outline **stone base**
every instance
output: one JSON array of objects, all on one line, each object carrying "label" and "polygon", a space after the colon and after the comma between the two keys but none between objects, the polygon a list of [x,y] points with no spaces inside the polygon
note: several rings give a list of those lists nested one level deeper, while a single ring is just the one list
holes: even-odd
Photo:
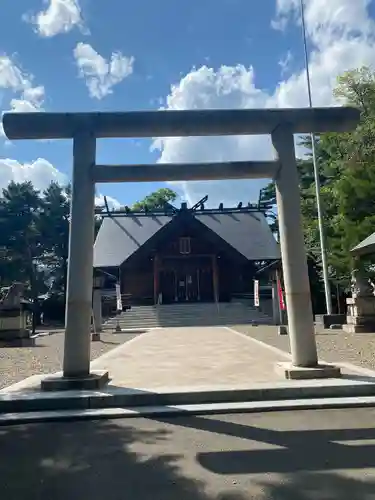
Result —
[{"label": "stone base", "polygon": [[18,329],[16,330],[0,330],[0,347],[31,347],[35,346],[35,338],[31,337],[31,332],[27,329]]},{"label": "stone base", "polygon": [[5,340],[1,340],[0,338],[0,346],[1,348],[5,348],[10,347],[8,348],[15,347],[13,348],[20,347],[34,347],[36,342],[35,343],[35,338],[31,337],[27,338],[16,338]]},{"label": "stone base", "polygon": [[55,391],[78,390],[95,390],[103,388],[108,383],[109,379],[108,371],[104,370],[100,371],[93,371],[85,377],[81,378],[72,378],[64,377],[61,372],[51,376],[48,376],[41,381],[41,389],[44,391]]},{"label": "stone base", "polygon": [[289,380],[317,379],[330,378],[337,378],[341,377],[341,371],[339,367],[332,365],[324,365],[320,364],[315,367],[301,367],[295,366],[290,362],[281,362],[276,365],[276,372],[284,377]]},{"label": "stone base", "polygon": [[101,341],[101,337],[99,332],[94,332],[96,333],[92,333],[91,339],[93,342],[97,341]]},{"label": "stone base", "polygon": [[316,315],[315,318],[315,322],[318,326],[322,326],[324,329],[328,329],[334,324],[342,325],[346,323],[346,315],[344,314],[324,314],[322,315]]},{"label": "stone base", "polygon": [[344,332],[349,333],[375,333],[375,324],[371,325],[369,324],[365,325],[345,324],[342,328]]},{"label": "stone base", "polygon": [[366,326],[375,327],[375,316],[371,315],[373,316],[347,316],[346,320],[346,324],[348,324],[358,326]]},{"label": "stone base", "polygon": [[30,338],[31,332],[30,330],[26,329],[0,329],[0,340],[6,341],[15,339],[19,339]]}]

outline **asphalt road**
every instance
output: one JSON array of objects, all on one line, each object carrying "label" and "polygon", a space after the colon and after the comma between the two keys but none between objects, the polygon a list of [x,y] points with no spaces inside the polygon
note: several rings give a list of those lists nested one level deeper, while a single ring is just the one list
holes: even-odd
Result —
[{"label": "asphalt road", "polygon": [[375,409],[349,409],[200,417],[180,417],[165,419],[103,420],[84,422],[36,424],[20,426],[0,427],[0,498],[6,500],[117,500],[121,499],[144,500],[228,500],[269,499],[292,500],[364,500],[375,499]]}]

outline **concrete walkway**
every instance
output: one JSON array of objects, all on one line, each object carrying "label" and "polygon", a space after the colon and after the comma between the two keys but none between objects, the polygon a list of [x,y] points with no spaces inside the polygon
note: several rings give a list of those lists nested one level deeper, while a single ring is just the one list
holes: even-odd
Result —
[{"label": "concrete walkway", "polygon": [[[227,327],[187,327],[155,329],[138,336],[103,355],[91,363],[91,368],[97,370],[108,370],[111,378],[110,387],[131,389],[154,390],[169,388],[229,387],[251,387],[258,384],[276,384],[286,381],[275,370],[276,363],[290,359],[290,354]],[[366,377],[375,383],[375,372],[351,365],[343,365],[342,368],[345,379],[351,378]],[[37,375],[4,389],[0,393],[37,389],[43,375]]]},{"label": "concrete walkway", "polygon": [[[92,370],[108,370],[110,377],[109,389],[143,390],[152,392],[171,389],[175,391],[197,390],[201,388],[217,388],[235,389],[262,386],[272,387],[282,384],[295,385],[293,381],[287,381],[275,371],[276,364],[290,359],[290,354],[227,327],[188,327],[155,329],[138,336],[103,355],[91,363]],[[338,385],[343,383],[364,381],[375,385],[375,372],[348,364],[342,364],[343,379],[329,379],[331,383]],[[0,393],[39,390],[42,375],[36,375],[4,389]],[[324,384],[324,380],[302,381],[297,384]]]},{"label": "concrete walkway", "polygon": [[274,369],[276,363],[285,360],[288,356],[269,348],[224,327],[188,327],[186,328],[169,328],[153,330],[110,352],[107,356],[100,358],[92,363],[92,368],[109,371],[114,385],[121,387],[143,388],[152,389],[169,386],[205,386],[209,385],[228,386],[248,385],[257,382],[270,382],[280,380]]}]

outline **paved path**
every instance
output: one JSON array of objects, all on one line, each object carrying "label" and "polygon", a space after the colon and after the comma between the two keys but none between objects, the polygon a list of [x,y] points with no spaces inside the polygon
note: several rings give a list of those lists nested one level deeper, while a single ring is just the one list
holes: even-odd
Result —
[{"label": "paved path", "polygon": [[[244,344],[239,338],[235,339],[229,332],[221,329],[220,335],[213,334],[217,329],[198,328],[194,329],[183,329],[178,333],[166,329],[156,331],[148,338],[162,347],[158,350],[155,346],[140,344],[130,344],[132,352],[124,351],[122,359],[116,355],[124,370],[128,379],[138,385],[143,380],[148,384],[151,368],[160,379],[160,384],[165,385],[161,378],[167,379],[167,385],[185,385],[190,382],[190,376],[198,385],[202,381],[211,383],[229,383],[250,384],[253,378],[263,381],[266,374],[268,382],[274,380],[273,362],[270,356],[282,361],[283,357],[270,352],[264,359],[264,350],[254,344]],[[52,373],[60,370],[62,365],[63,341],[63,334],[57,334],[49,337],[38,337],[35,348],[0,348],[0,388],[4,388],[29,376],[42,373]],[[329,362],[346,361],[369,368],[375,369],[375,339],[370,334],[356,335],[345,334],[341,331],[318,331],[316,336],[320,357]],[[233,327],[249,336],[285,350],[289,351],[289,338],[285,336],[278,336],[275,327],[260,326],[256,328],[242,325]],[[92,342],[91,347],[92,360],[135,336],[128,333],[115,335],[108,333],[102,333],[102,342]],[[157,380],[152,379],[150,383],[160,385]],[[217,365],[219,360],[223,361],[223,368]],[[231,352],[234,359],[226,360]],[[136,348],[140,356],[136,360]],[[233,342],[240,347],[236,350]]]},{"label": "paved path", "polygon": [[[109,388],[118,388],[152,390],[171,388],[175,390],[191,388],[247,388],[259,384],[272,384],[286,380],[275,371],[277,363],[290,359],[289,354],[227,327],[188,327],[184,328],[167,328],[152,330],[137,337],[110,351],[91,363],[92,369],[108,370],[111,378]],[[374,371],[345,366],[343,370],[345,377],[340,383],[348,383],[347,377],[357,379],[365,376],[372,383],[375,379]],[[41,377],[37,375],[6,389],[14,391],[39,389]]]},{"label": "paved path", "polygon": [[154,330],[142,335],[136,340],[115,350],[104,358],[98,360],[91,365],[98,369],[109,369],[113,385],[124,387],[154,388],[170,386],[221,385],[244,385],[254,382],[269,382],[280,379],[273,368],[277,361],[285,361],[285,357],[223,327],[189,327],[187,328],[169,328]]},{"label": "paved path", "polygon": [[[286,380],[275,371],[277,363],[289,360],[290,354],[226,327],[189,327],[187,328],[168,328],[151,331],[116,349],[92,363],[92,368],[109,370],[113,386],[147,389],[174,387],[214,386],[247,387],[260,383],[270,383]],[[364,374],[374,378],[374,373],[363,369],[362,373],[357,372],[356,376]],[[343,369],[344,375],[350,376],[354,373],[352,367]]]},{"label": "paved path", "polygon": [[375,411],[371,409],[306,411],[247,415],[161,419],[147,419],[77,422],[5,427],[0,428],[0,447],[3,458],[0,462],[0,498],[6,500],[101,500],[105,498],[112,500],[134,499],[141,500],[373,500],[375,496]]}]

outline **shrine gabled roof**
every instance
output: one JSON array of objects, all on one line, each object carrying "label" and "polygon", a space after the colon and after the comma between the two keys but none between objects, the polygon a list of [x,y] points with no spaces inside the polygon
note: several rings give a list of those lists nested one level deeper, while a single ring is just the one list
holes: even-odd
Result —
[{"label": "shrine gabled roof", "polygon": [[[248,260],[259,261],[280,259],[280,254],[279,246],[274,237],[263,213],[259,212],[219,212],[213,213],[201,211],[190,214],[193,218],[218,236],[240,254]],[[94,267],[118,267],[130,257],[158,232],[169,224],[178,223],[179,215],[128,215],[112,217],[105,217],[99,230],[94,247]]]},{"label": "shrine gabled roof", "polygon": [[278,244],[275,239],[264,215],[260,212],[227,212],[216,214],[205,213],[201,212],[194,217],[219,236],[236,250],[249,260],[259,261],[266,260],[272,260],[280,258],[280,252]]},{"label": "shrine gabled roof", "polygon": [[372,233],[372,234],[359,243],[359,244],[352,249],[351,252],[352,253],[359,256],[364,255],[375,254],[375,233]]},{"label": "shrine gabled roof", "polygon": [[168,215],[137,216],[128,215],[120,217],[104,217],[94,245],[94,268],[107,267],[118,267],[124,262],[162,228],[172,221],[173,215]]}]

